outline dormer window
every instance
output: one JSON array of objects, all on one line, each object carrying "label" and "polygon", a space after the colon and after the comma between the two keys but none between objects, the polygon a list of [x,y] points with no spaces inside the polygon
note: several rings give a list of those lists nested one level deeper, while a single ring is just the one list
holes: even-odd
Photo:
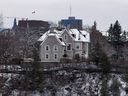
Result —
[{"label": "dormer window", "polygon": [[82,35],[85,37],[86,37],[86,35]]},{"label": "dormer window", "polygon": [[62,42],[62,38],[59,38],[61,42]]},{"label": "dormer window", "polygon": [[75,38],[76,38],[76,35],[74,34],[71,35]]}]

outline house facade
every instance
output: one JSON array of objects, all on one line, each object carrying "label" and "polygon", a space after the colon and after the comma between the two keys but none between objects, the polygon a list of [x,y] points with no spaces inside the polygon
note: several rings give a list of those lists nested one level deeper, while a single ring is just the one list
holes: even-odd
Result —
[{"label": "house facade", "polygon": [[84,31],[86,30],[81,30],[81,31],[77,29],[66,29],[66,28],[60,31],[55,28],[51,28],[51,29],[42,35],[38,40],[40,43],[41,41],[40,46],[40,56],[41,62],[60,62],[61,59],[64,58],[65,53],[67,57],[71,60],[73,60],[76,55],[79,55],[79,57],[84,58],[88,58],[88,49],[89,45],[88,45],[90,42],[90,36],[89,32]]}]

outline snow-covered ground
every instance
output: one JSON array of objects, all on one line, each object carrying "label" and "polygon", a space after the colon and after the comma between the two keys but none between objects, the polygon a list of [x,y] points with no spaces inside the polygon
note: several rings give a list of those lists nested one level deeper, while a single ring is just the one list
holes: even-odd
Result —
[{"label": "snow-covered ground", "polygon": [[[55,81],[50,78],[47,78],[47,83],[49,83],[49,85],[54,85],[55,89],[56,89],[55,96],[90,96],[90,94],[99,94],[98,96],[100,96],[100,91],[102,82],[100,75],[101,74],[94,73],[90,74],[82,73],[78,73],[74,75],[76,76],[72,78],[74,79],[73,83],[72,81],[67,84],[66,84],[63,86],[57,85],[57,82],[61,82],[59,81],[52,82]],[[11,91],[12,92],[8,95],[11,96],[53,96],[51,95],[53,91],[49,90],[46,88],[43,89],[45,90],[41,93],[37,91],[21,91],[16,89]],[[112,83],[112,78],[114,78],[118,80],[121,85],[119,88],[120,90],[120,96],[127,96],[125,91],[126,85],[127,84],[123,81],[122,76],[123,75],[111,74],[110,78],[109,79],[109,83],[108,81],[109,87]],[[4,86],[5,87],[9,86],[9,81],[13,78],[17,78],[20,76],[17,74],[0,74],[0,77],[6,78],[6,80]],[[63,75],[67,77],[71,77],[73,76],[72,72],[68,73],[65,71],[60,72],[62,71],[59,72],[56,74],[62,76]],[[61,81],[64,82],[66,81]]]}]

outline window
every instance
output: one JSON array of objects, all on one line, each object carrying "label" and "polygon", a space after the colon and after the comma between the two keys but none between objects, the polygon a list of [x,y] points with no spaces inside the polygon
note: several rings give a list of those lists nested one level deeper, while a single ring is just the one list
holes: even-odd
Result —
[{"label": "window", "polygon": [[85,37],[86,37],[86,35],[82,35]]},{"label": "window", "polygon": [[45,47],[45,51],[49,51],[50,49],[49,45],[46,45]]},{"label": "window", "polygon": [[45,59],[48,60],[49,58],[49,54],[47,52],[45,55]]},{"label": "window", "polygon": [[71,44],[68,44],[67,46],[67,50],[71,50]]},{"label": "window", "polygon": [[55,45],[54,44],[53,51],[58,51],[58,47],[59,46]]},{"label": "window", "polygon": [[86,51],[84,50],[83,49],[83,53],[86,54]]},{"label": "window", "polygon": [[79,46],[76,46],[77,49],[79,49]]},{"label": "window", "polygon": [[58,54],[56,52],[54,55],[54,59],[56,60],[58,58]]},{"label": "window", "polygon": [[59,38],[61,42],[62,42],[62,38]]},{"label": "window", "polygon": [[68,37],[65,33],[64,38],[65,41],[66,39],[67,41]]},{"label": "window", "polygon": [[76,35],[74,34],[71,35],[75,38],[76,38]]}]

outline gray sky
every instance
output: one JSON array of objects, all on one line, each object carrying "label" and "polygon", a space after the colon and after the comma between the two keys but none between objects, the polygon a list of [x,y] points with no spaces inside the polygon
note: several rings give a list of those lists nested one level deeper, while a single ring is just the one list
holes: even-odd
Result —
[{"label": "gray sky", "polygon": [[[107,30],[110,24],[110,23],[114,23],[118,19],[120,23],[123,28],[123,29],[128,30],[128,0],[0,0],[0,9],[4,16],[11,17],[18,17],[32,19],[45,20],[57,22],[59,20],[63,18],[68,18],[70,14],[69,7],[71,1],[72,11],[72,16],[74,16],[77,18],[83,19],[84,23],[84,25],[92,25],[95,20],[96,20],[98,24],[98,28],[103,31]],[[11,26],[13,18],[4,18],[5,24],[5,26]],[[32,14],[33,11],[37,12],[34,14]]]}]

